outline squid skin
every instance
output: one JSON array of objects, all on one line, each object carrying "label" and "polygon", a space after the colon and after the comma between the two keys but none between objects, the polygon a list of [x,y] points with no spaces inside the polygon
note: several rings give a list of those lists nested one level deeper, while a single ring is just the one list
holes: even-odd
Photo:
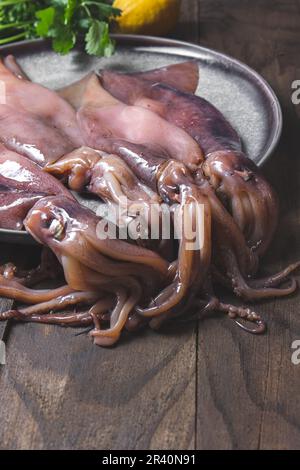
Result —
[{"label": "squid skin", "polygon": [[[129,105],[137,105],[148,109],[159,114],[169,122],[185,130],[200,146],[205,156],[215,151],[224,150],[241,151],[241,140],[237,133],[223,116],[221,112],[210,103],[203,98],[177,89],[161,83],[157,83],[150,86],[136,77],[130,77],[129,75],[113,73],[114,72],[103,72],[100,76],[101,85],[112,95],[119,100]],[[190,163],[186,160],[186,164]]]},{"label": "squid skin", "polygon": [[196,142],[182,130],[171,124],[150,111],[137,106],[129,106],[122,104],[115,104],[117,105],[107,106],[102,108],[90,106],[82,106],[78,112],[78,119],[80,128],[83,136],[89,146],[99,150],[103,138],[112,138],[123,139],[137,144],[148,145],[155,148],[162,148],[164,152],[168,153],[172,159],[185,161],[189,158],[189,167],[196,169],[203,159],[202,153]]},{"label": "squid skin", "polygon": [[[207,196],[212,208],[213,234],[218,246],[213,257],[220,258],[217,263],[230,279],[232,289],[245,300],[269,297],[287,295],[295,286],[291,285],[290,289],[252,289],[246,277],[256,273],[258,266],[258,257],[263,254],[271,240],[277,221],[277,202],[276,197],[268,183],[263,179],[253,163],[242,154],[239,136],[216,108],[204,99],[184,93],[161,84],[156,84],[145,88],[151,98],[138,98],[133,94],[132,100],[142,108],[147,109],[186,131],[204,150],[205,161],[193,161],[189,153],[182,152],[174,158],[181,160],[194,174],[194,181],[200,189],[202,196]],[[144,130],[143,122],[138,117],[138,112],[132,113],[128,119],[122,119],[120,110],[136,110],[137,106],[122,107],[119,103],[102,108],[82,107],[79,112],[83,133],[91,138],[90,145],[103,149],[104,141],[111,141],[115,139],[131,140],[136,144],[144,144],[149,136]],[[127,164],[134,154],[135,161],[141,168],[146,176],[145,180],[149,186],[151,180],[149,171],[153,162],[139,164],[138,160],[150,158],[149,151],[145,158],[140,159],[136,152],[123,151]],[[158,136],[149,143],[151,148],[160,141]],[[267,215],[272,215],[271,228],[266,223]],[[172,158],[170,150],[165,147],[163,159],[167,153]],[[109,93],[114,94],[112,81],[108,90]],[[102,135],[95,134],[102,124]],[[130,77],[123,77],[124,80],[130,83]],[[131,123],[130,130],[126,125],[127,120]],[[226,250],[230,250],[230,256],[226,256]],[[136,175],[141,178],[141,171]],[[81,113],[86,114],[82,120]],[[227,168],[224,172],[226,158]],[[257,210],[259,217],[254,216]],[[204,183],[207,178],[209,185]],[[97,105],[101,106],[101,99]],[[134,81],[138,80],[135,76]]]},{"label": "squid skin", "polygon": [[95,73],[92,72],[86,76],[86,77],[60,92],[60,96],[64,96],[65,99],[77,110],[84,106],[103,107],[121,103],[120,101],[114,97],[102,87],[98,77]]},{"label": "squid skin", "polygon": [[67,86],[61,89],[57,90],[57,94],[71,105],[74,109],[78,110],[81,106],[84,93],[88,85],[94,80],[95,74],[91,72],[78,81]]},{"label": "squid skin", "polygon": [[[169,124],[154,113],[140,107],[126,106],[114,97],[102,87],[96,75],[92,73],[84,79],[82,85],[76,90],[74,106],[79,107],[77,116],[82,135],[89,146],[95,149],[100,149],[103,140],[112,137],[116,139],[123,139],[136,144],[149,145],[164,153],[168,153],[172,157],[179,159],[189,158],[190,162],[190,166],[194,165],[194,168],[202,159],[202,154],[200,148],[186,133],[174,126]],[[132,122],[132,126],[127,126],[128,122]]]},{"label": "squid skin", "polygon": [[31,159],[42,166],[59,158],[64,154],[84,144],[78,129],[75,112],[71,106],[54,92],[40,85],[30,82],[22,72],[19,66],[13,62],[9,56],[5,61],[0,61],[0,80],[5,84],[5,96],[0,105],[0,140],[9,148]]},{"label": "squid skin", "polygon": [[56,195],[60,194],[70,198],[74,198],[71,194],[61,183],[51,176],[43,172],[40,167],[26,158],[16,153],[6,149],[3,145],[0,144],[0,227],[5,229],[20,230],[23,228],[23,221],[31,207],[40,199],[48,195]]},{"label": "squid skin", "polygon": [[30,80],[28,76],[20,66],[13,55],[9,55],[5,57],[4,56],[3,62],[4,66],[19,79]]},{"label": "squid skin", "polygon": [[146,89],[157,83],[162,83],[188,93],[195,93],[199,82],[199,67],[197,61],[188,61],[158,69],[153,71],[133,73],[119,73],[108,70],[101,70],[97,73],[107,90],[111,84],[114,96],[124,102],[132,104],[134,102],[133,97],[144,96]]},{"label": "squid skin", "polygon": [[216,108],[207,101],[202,98],[173,90],[163,85],[153,86],[153,97],[164,104],[164,116],[170,122],[175,123],[193,137],[203,150],[205,157],[205,162],[202,167],[204,174],[211,182],[216,192],[229,210],[237,224],[243,232],[250,248],[256,250],[259,257],[265,252],[269,245],[277,225],[278,217],[278,203],[276,195],[270,185],[262,176],[255,164],[243,154],[239,137],[235,131]]},{"label": "squid skin", "polygon": [[151,84],[159,83],[163,83],[170,86],[175,87],[179,90],[191,93],[195,93],[199,82],[199,67],[196,60],[191,60],[189,61],[181,62],[177,64],[173,64],[156,69],[144,72],[129,73],[128,76],[141,78]]},{"label": "squid skin", "polygon": [[[199,68],[196,61],[188,61],[177,64],[174,64],[146,72],[138,72],[126,74],[131,80],[135,77],[147,84],[148,86],[157,82],[164,83],[177,88],[183,91],[194,93],[197,88],[199,80]],[[67,101],[77,110],[82,104],[82,98],[88,87],[96,83],[95,78],[97,78],[95,73],[91,72],[78,81],[56,91],[60,97]],[[15,62],[14,58],[11,55],[8,59],[7,67],[15,74],[26,77],[24,73]],[[107,72],[105,71],[100,71],[100,77]]]}]

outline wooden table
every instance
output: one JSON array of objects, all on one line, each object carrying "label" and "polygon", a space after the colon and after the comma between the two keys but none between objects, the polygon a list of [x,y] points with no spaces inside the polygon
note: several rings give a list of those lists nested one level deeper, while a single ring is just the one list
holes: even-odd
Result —
[{"label": "wooden table", "polygon": [[[234,449],[300,448],[300,365],[292,365],[291,358],[293,340],[300,339],[299,293],[287,299],[265,302],[257,308],[268,321],[269,332],[260,338],[244,334],[228,320],[217,315],[198,323],[171,327],[159,334],[147,330],[136,336],[128,336],[114,349],[93,348],[86,336],[75,337],[74,330],[49,326],[16,324],[5,333],[7,348],[7,365],[0,368],[0,447],[23,449]],[[182,20],[174,37],[198,43],[232,55],[253,67],[269,81],[281,101],[284,118],[284,130],[279,148],[264,170],[278,191],[282,206],[281,223],[265,264],[269,272],[300,258],[299,228],[300,214],[300,105],[296,106],[291,103],[291,82],[300,78],[300,0],[185,0],[183,4]],[[28,257],[28,249],[1,245],[2,259],[7,259],[19,249]]]}]

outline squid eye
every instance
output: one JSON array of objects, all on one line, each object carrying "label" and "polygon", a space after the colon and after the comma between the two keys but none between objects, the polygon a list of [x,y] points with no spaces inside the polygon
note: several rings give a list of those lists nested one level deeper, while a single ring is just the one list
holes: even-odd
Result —
[{"label": "squid eye", "polygon": [[51,219],[47,221],[48,225],[48,229],[50,234],[52,235],[55,240],[61,240],[64,238],[65,232],[65,225],[59,220],[55,218]]},{"label": "squid eye", "polygon": [[180,193],[180,188],[178,184],[175,184],[174,189],[173,190],[176,195],[179,195]]},{"label": "squid eye", "polygon": [[53,238],[57,240],[62,240],[64,237],[65,229],[65,225],[60,221],[54,218],[49,228],[49,231],[53,234]]}]

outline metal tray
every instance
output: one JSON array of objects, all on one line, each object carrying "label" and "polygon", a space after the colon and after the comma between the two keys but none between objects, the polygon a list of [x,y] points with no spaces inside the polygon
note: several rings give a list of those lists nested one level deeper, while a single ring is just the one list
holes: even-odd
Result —
[{"label": "metal tray", "polygon": [[[242,137],[244,148],[247,154],[256,164],[261,165],[272,153],[278,142],[282,128],[282,116],[278,99],[269,85],[260,75],[246,65],[235,59],[215,51],[199,46],[175,40],[145,36],[123,35],[114,35],[118,45],[115,55],[110,58],[100,58],[88,56],[80,47],[64,57],[53,52],[48,41],[44,40],[26,41],[7,46],[0,47],[0,55],[14,54],[27,74],[35,81],[50,88],[58,88],[77,80],[93,69],[108,68],[120,71],[134,71],[151,69],[193,58],[199,62],[200,72],[200,78],[197,93],[210,101],[217,106]],[[0,241],[15,243],[34,243],[33,239],[25,232],[20,232],[0,229]]]}]

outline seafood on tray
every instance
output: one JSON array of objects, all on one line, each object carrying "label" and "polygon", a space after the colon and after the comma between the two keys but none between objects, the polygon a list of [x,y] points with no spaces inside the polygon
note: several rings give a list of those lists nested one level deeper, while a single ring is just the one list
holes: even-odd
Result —
[{"label": "seafood on tray", "polygon": [[[286,296],[296,290],[297,284],[292,274],[300,265],[298,261],[278,273],[261,279],[257,275],[261,259],[271,242],[278,220],[278,201],[275,193],[258,168],[243,152],[241,139],[219,110],[206,100],[195,94],[199,79],[198,64],[193,60],[142,73],[121,73],[105,70],[90,73],[79,81],[55,92],[30,81],[12,56],[8,56],[0,63],[0,79],[5,83],[6,99],[0,106],[0,227],[26,231],[43,247],[41,265],[27,272],[10,263],[0,268],[0,295],[16,301],[12,310],[0,314],[0,319],[88,327],[95,344],[105,347],[116,343],[124,329],[132,331],[147,325],[156,329],[166,322],[179,318],[200,318],[203,313],[217,311],[226,315],[247,332],[260,333],[265,330],[265,322],[252,307],[224,303],[216,293],[216,285],[222,285],[244,301],[251,302],[266,298]],[[114,237],[110,236],[107,217],[100,211],[93,212],[78,201],[75,193],[88,194],[97,200],[99,208],[129,208],[127,214],[109,221],[109,226],[114,228]],[[39,281],[53,277],[54,272],[62,283],[53,289],[37,288]],[[165,212],[170,216],[168,237],[164,232]],[[133,223],[136,230],[134,236],[122,229]],[[145,220],[148,237],[143,236],[140,220]]]}]

